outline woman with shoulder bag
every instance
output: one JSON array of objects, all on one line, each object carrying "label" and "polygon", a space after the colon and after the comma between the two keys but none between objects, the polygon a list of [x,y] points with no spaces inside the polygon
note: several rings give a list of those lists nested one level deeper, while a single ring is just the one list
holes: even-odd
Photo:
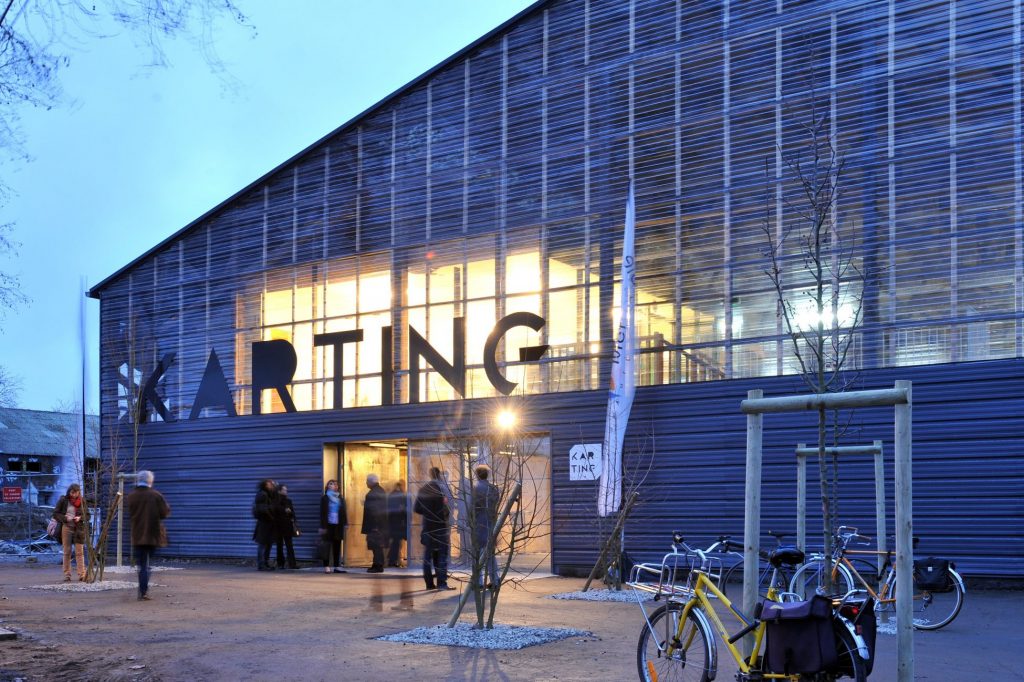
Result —
[{"label": "woman with shoulder bag", "polygon": [[60,498],[51,517],[60,523],[60,536],[63,549],[63,566],[64,582],[71,582],[71,551],[74,546],[75,562],[79,581],[84,581],[86,577],[86,568],[84,558],[84,545],[86,538],[83,503],[80,484],[72,483],[68,488],[65,495]]},{"label": "woman with shoulder bag", "polygon": [[331,573],[333,564],[333,572],[340,573],[347,572],[340,567],[341,563],[340,550],[347,519],[344,497],[340,496],[338,482],[332,479],[325,485],[325,492],[321,499],[320,510],[320,554],[323,564],[325,573]]}]

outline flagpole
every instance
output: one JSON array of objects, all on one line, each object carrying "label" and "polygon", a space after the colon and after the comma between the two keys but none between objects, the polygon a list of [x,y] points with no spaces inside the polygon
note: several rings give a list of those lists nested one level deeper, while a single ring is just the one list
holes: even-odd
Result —
[{"label": "flagpole", "polygon": [[635,211],[634,184],[630,181],[625,214],[620,279],[619,324],[615,336],[610,380],[605,432],[602,450],[602,473],[599,481],[598,514],[605,517],[617,512],[621,506],[623,481],[623,462],[622,453],[624,438],[635,390],[635,282],[636,268],[634,251]]}]

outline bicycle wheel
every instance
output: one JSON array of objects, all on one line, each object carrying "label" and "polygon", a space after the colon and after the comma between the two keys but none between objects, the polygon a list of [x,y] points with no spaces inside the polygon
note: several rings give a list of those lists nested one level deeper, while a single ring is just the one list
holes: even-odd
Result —
[{"label": "bicycle wheel", "polygon": [[[913,625],[915,629],[924,630],[937,630],[947,625],[957,617],[963,605],[965,593],[962,578],[952,569],[948,569],[949,591],[939,592],[934,592],[918,589],[915,585],[913,599]],[[890,595],[893,599],[896,595],[895,576],[891,577]]]},{"label": "bicycle wheel", "polygon": [[[721,582],[720,588],[732,602],[737,602],[743,597],[744,562],[740,561],[725,572]],[[773,568],[770,563],[761,561],[758,567],[758,594],[760,598],[766,598],[774,573]],[[786,591],[790,578],[786,567],[780,567],[776,581],[776,587],[779,592]]]},{"label": "bicycle wheel", "polygon": [[830,680],[845,678],[850,678],[858,682],[864,682],[867,678],[867,663],[861,656],[854,638],[844,626],[837,622],[834,625],[838,658],[836,666],[830,671],[825,674],[825,679]]},{"label": "bicycle wheel", "polygon": [[716,676],[716,650],[713,635],[700,608],[692,608],[680,631],[680,618],[684,604],[671,602],[652,612],[649,626],[645,622],[639,637],[637,651],[638,670],[640,679],[647,682],[679,681],[684,682],[707,682]]},{"label": "bicycle wheel", "polygon": [[[797,595],[801,599],[807,599],[815,594],[824,584],[824,559],[812,559],[800,567],[793,576],[789,584],[789,591]],[[837,594],[845,594],[854,589],[854,579],[846,566],[840,564],[836,566],[837,572],[832,591]]]}]

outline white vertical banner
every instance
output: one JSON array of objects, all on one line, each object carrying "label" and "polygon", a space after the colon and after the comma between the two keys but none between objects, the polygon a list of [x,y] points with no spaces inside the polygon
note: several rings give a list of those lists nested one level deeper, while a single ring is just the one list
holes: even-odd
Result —
[{"label": "white vertical banner", "polygon": [[620,319],[615,337],[604,438],[603,443],[597,505],[599,516],[607,516],[618,511],[622,500],[622,450],[626,428],[635,392],[635,309],[636,297],[635,280],[636,272],[634,252],[635,214],[634,190],[632,180],[629,187],[625,216],[620,278]]}]

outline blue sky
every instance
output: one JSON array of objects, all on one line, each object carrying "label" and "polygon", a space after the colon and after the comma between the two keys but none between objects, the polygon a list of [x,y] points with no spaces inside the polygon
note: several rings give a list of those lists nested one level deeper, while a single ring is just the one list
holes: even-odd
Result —
[{"label": "blue sky", "polygon": [[[60,107],[48,111],[24,110],[22,126],[32,160],[28,163],[3,162],[0,171],[17,194],[0,211],[0,222],[16,222],[14,238],[22,243],[17,259],[0,259],[0,268],[18,273],[30,302],[0,319],[0,363],[23,380],[19,407],[46,410],[81,396],[80,306],[82,277],[91,287],[254,180],[531,4],[533,0],[382,0],[375,3],[298,0],[294,2],[240,2],[256,31],[221,20],[215,26],[215,45],[230,74],[231,86],[214,74],[188,40],[167,43],[168,68],[147,68],[149,53],[137,47],[129,34],[84,40],[62,77],[64,96]],[[89,378],[88,404],[95,411],[97,400],[98,301],[87,301]]]}]

